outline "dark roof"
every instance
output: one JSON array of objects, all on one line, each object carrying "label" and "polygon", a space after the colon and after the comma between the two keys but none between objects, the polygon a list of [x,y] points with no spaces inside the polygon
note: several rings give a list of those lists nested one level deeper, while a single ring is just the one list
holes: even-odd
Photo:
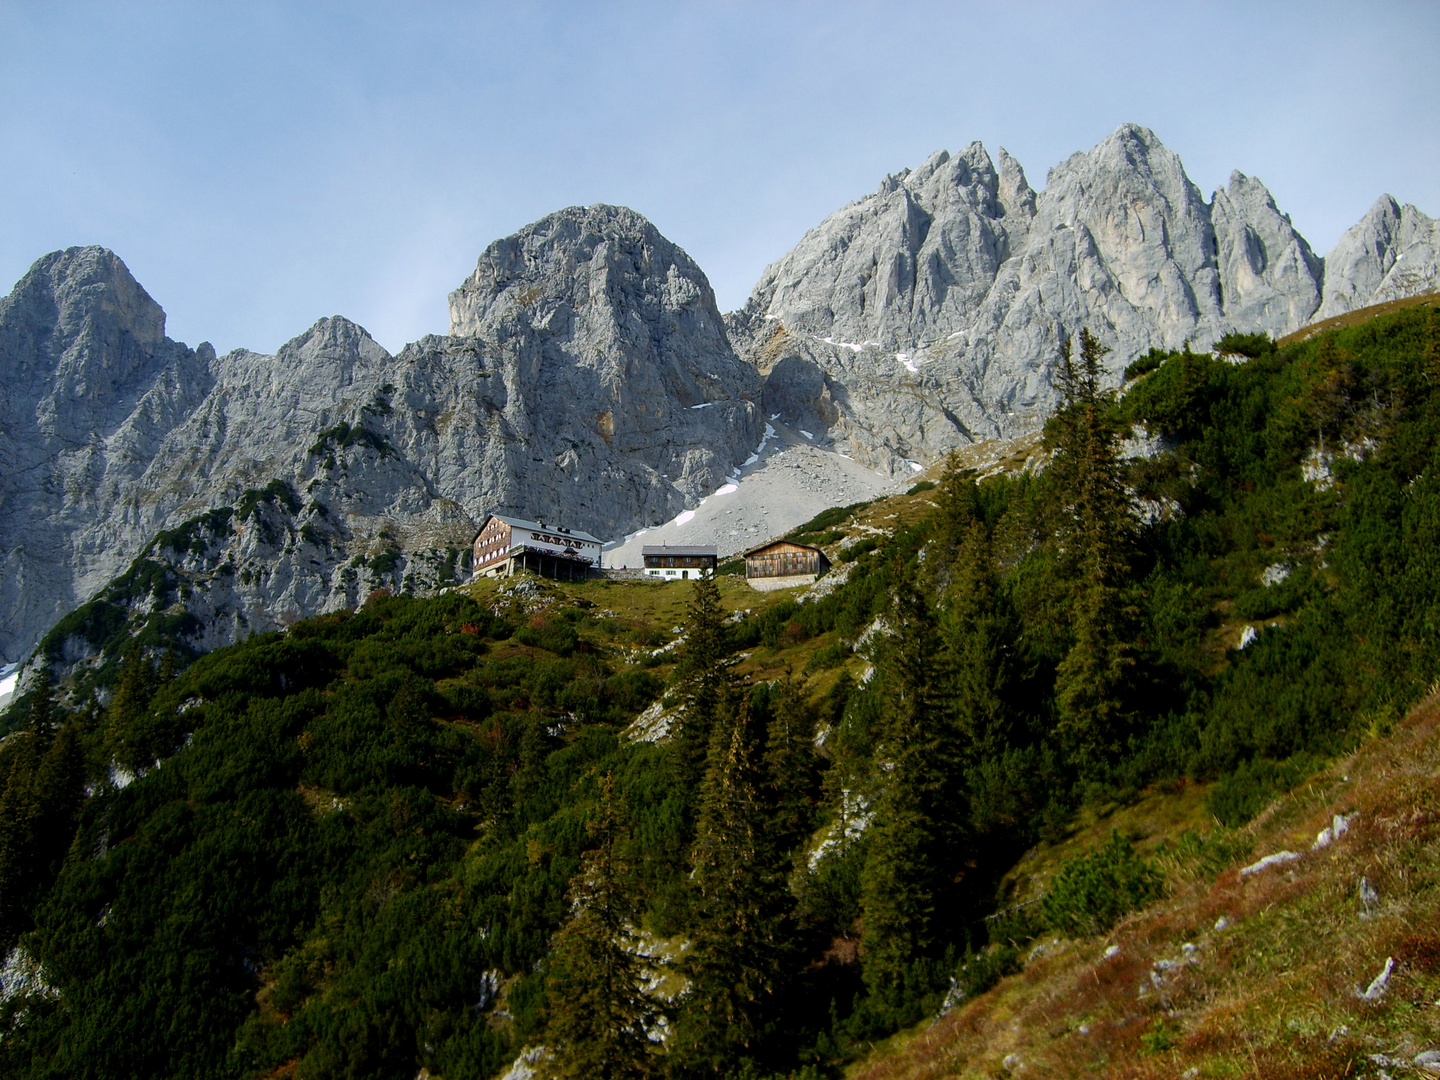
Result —
[{"label": "dark roof", "polygon": [[642,556],[649,555],[680,556],[709,556],[718,557],[716,545],[685,545],[679,546],[647,545],[642,547]]},{"label": "dark roof", "polygon": [[486,522],[493,518],[514,527],[572,537],[595,543],[604,543],[600,538],[579,530],[566,529],[561,527],[499,514],[491,514],[486,517]]},{"label": "dark roof", "polygon": [[773,540],[744,552],[744,557],[749,557],[781,543],[787,543],[806,550],[815,552],[824,555],[821,548],[810,545],[802,544],[792,540],[781,539]]}]

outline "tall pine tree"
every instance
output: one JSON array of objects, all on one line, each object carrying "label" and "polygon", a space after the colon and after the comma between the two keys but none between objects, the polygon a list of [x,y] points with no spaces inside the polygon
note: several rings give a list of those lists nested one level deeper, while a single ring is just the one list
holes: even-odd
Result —
[{"label": "tall pine tree", "polygon": [[689,982],[670,1047],[686,1075],[722,1076],[759,1052],[794,939],[788,916],[792,906],[786,880],[787,862],[773,835],[774,807],[765,799],[766,777],[760,743],[746,705],[737,691],[725,695],[709,749],[696,836],[691,853],[691,882],[695,895],[690,940],[683,967]]},{"label": "tall pine tree", "polygon": [[820,762],[814,747],[816,720],[814,711],[805,700],[803,680],[794,678],[787,670],[785,678],[778,683],[778,699],[767,731],[764,756],[770,788],[770,799],[774,808],[773,834],[775,842],[783,849],[792,849],[811,830],[811,814],[818,796]]},{"label": "tall pine tree", "polygon": [[952,581],[940,627],[945,653],[945,667],[949,704],[956,721],[959,757],[967,768],[1000,754],[1009,743],[1010,717],[1006,697],[1012,669],[1011,644],[1019,630],[1001,591],[984,525],[977,520],[965,527],[951,573]]},{"label": "tall pine tree", "polygon": [[864,976],[872,991],[887,997],[904,990],[907,967],[933,947],[936,897],[946,878],[954,835],[949,786],[956,774],[954,728],[942,704],[938,636],[934,617],[910,572],[897,566],[897,587],[892,612],[894,633],[881,655],[879,676],[883,699],[882,733],[876,749],[876,794],[862,881]]},{"label": "tall pine tree", "polygon": [[551,951],[546,1039],[551,1052],[547,1065],[551,1077],[591,1080],[636,1080],[656,1073],[656,1053],[648,1035],[658,1012],[646,989],[647,969],[637,953],[634,924],[638,914],[630,885],[631,870],[625,853],[628,834],[622,806],[614,791],[613,777],[608,773],[602,782],[599,802],[586,828],[596,845],[587,853],[567,895],[571,915],[554,938]]},{"label": "tall pine tree", "polygon": [[678,782],[692,789],[700,782],[705,766],[707,750],[724,701],[735,685],[733,652],[727,632],[718,588],[712,576],[706,575],[695,582],[686,624],[684,645],[680,648],[676,671],[679,694],[683,707],[679,727],[671,742]]},{"label": "tall pine tree", "polygon": [[1082,330],[1079,362],[1075,363],[1068,338],[1062,347],[1060,381],[1065,404],[1046,432],[1053,453],[1052,476],[1064,505],[1061,541],[1063,560],[1074,581],[1071,614],[1071,647],[1057,669],[1056,689],[1057,733],[1075,765],[1083,772],[1093,769],[1118,746],[1123,722],[1123,687],[1133,660],[1122,588],[1127,576],[1134,526],[1118,454],[1119,434],[1111,416],[1111,394],[1103,388],[1102,358],[1108,350],[1087,330]]}]

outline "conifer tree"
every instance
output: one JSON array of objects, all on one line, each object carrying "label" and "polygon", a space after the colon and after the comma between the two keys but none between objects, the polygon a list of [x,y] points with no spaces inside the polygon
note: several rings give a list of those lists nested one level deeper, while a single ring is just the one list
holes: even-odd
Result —
[{"label": "conifer tree", "polygon": [[1431,307],[1427,322],[1426,348],[1424,360],[1426,376],[1432,385],[1440,385],[1440,308]]},{"label": "conifer tree", "polygon": [[121,666],[114,696],[105,712],[106,748],[113,758],[132,769],[149,763],[146,746],[149,727],[147,711],[157,688],[156,670],[140,644],[132,642],[127,649]]},{"label": "conifer tree", "polygon": [[1071,617],[1072,645],[1056,671],[1057,732],[1077,767],[1088,770],[1113,749],[1120,736],[1123,684],[1132,659],[1121,589],[1127,575],[1132,523],[1118,455],[1118,434],[1109,416],[1110,394],[1103,389],[1100,361],[1107,350],[1088,330],[1082,330],[1079,364],[1074,363],[1070,341],[1063,343],[1060,381],[1065,404],[1046,436],[1054,451],[1054,477],[1065,506],[1062,552],[1074,582]]},{"label": "conifer tree", "polygon": [[944,646],[949,704],[956,721],[959,756],[968,768],[1001,753],[1008,742],[1009,717],[1005,697],[1011,666],[1009,651],[1017,630],[1002,597],[983,523],[972,521],[964,533],[952,570],[952,582],[940,628]]},{"label": "conifer tree", "polygon": [[727,693],[709,748],[696,838],[691,852],[694,921],[683,968],[690,982],[670,1045],[683,1069],[695,1076],[721,1076],[759,1051],[767,1017],[782,982],[791,937],[788,924],[791,901],[786,882],[784,853],[770,836],[774,808],[764,799],[765,774],[759,742],[749,712],[738,693]]},{"label": "conifer tree", "polygon": [[12,736],[10,766],[0,798],[0,954],[9,950],[18,934],[25,930],[28,904],[36,886],[36,826],[40,817],[40,807],[34,784],[35,756],[33,735],[27,731]]},{"label": "conifer tree", "polygon": [[764,757],[775,814],[773,829],[774,841],[783,849],[792,848],[809,831],[811,810],[815,799],[820,764],[814,749],[816,720],[813,711],[805,701],[803,681],[793,678],[787,670],[785,678],[779,682],[779,693],[773,716],[767,731]]},{"label": "conifer tree", "polygon": [[692,787],[700,782],[704,770],[708,746],[725,698],[734,684],[733,660],[718,588],[712,576],[706,574],[695,582],[686,625],[685,640],[678,659],[676,672],[683,711],[678,730],[672,741],[678,781]]},{"label": "conifer tree", "polygon": [[932,946],[936,895],[944,876],[953,819],[947,811],[948,784],[955,774],[954,729],[941,703],[937,632],[934,618],[911,574],[900,570],[893,611],[894,633],[881,656],[879,676],[884,697],[881,737],[876,750],[876,796],[862,883],[864,977],[874,993],[889,994],[903,987],[905,968]]},{"label": "conifer tree", "polygon": [[586,828],[596,846],[587,852],[566,896],[571,914],[553,941],[548,984],[548,1020],[546,1038],[551,1051],[547,1066],[552,1077],[591,1080],[634,1080],[655,1074],[655,1051],[648,1035],[658,1013],[647,991],[645,965],[637,954],[634,926],[638,908],[631,892],[631,871],[626,852],[628,836],[623,807],[614,790],[613,776],[607,774],[602,782],[599,802]]},{"label": "conifer tree", "polygon": [[85,757],[78,724],[71,719],[61,724],[38,767],[34,784],[37,815],[35,841],[38,875],[45,888],[52,883],[69,849],[75,833],[78,813],[85,795]]},{"label": "conifer tree", "polygon": [[962,467],[957,453],[952,452],[937,490],[933,537],[927,549],[927,565],[932,584],[937,593],[943,593],[950,586],[954,560],[970,526],[980,515],[979,496],[972,471]]}]

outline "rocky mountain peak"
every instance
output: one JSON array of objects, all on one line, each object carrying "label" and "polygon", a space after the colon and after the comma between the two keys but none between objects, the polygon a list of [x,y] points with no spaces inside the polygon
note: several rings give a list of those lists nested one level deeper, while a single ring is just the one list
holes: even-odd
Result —
[{"label": "rocky mountain peak", "polygon": [[1401,205],[1392,195],[1382,195],[1362,218],[1343,235],[1325,261],[1324,298],[1316,317],[1327,318],[1362,306],[1440,289],[1440,223],[1409,204]]},{"label": "rocky mountain peak", "polygon": [[1022,166],[1002,147],[998,149],[997,160],[999,183],[999,198],[1009,217],[1033,218],[1035,211],[1036,193],[1029,184]]},{"label": "rocky mountain peak", "polygon": [[1018,162],[1002,149],[993,161],[978,142],[954,156],[941,152],[887,179],[878,191],[832,214],[764,272],[744,310],[730,320],[739,347],[766,371],[765,408],[826,436],[872,467],[896,472],[936,458],[957,443],[1033,430],[1056,404],[1053,367],[1062,341],[1087,326],[1111,351],[1107,360],[1113,380],[1135,356],[1153,347],[1207,346],[1231,330],[1284,335],[1318,314],[1323,278],[1327,305],[1344,311],[1389,295],[1419,292],[1437,280],[1435,223],[1413,208],[1382,200],[1324,262],[1316,256],[1260,181],[1237,171],[1207,203],[1175,154],[1149,128],[1129,123],[1049,170],[1045,191],[1035,194]]},{"label": "rocky mountain peak", "polygon": [[[36,261],[9,296],[0,299],[0,326],[8,339],[0,347],[0,370],[19,376],[23,385],[36,388],[36,377],[54,374],[82,399],[123,385],[165,341],[165,313],[132,276],[122,260],[105,248],[92,246],[57,251]],[[37,363],[44,372],[27,367]]]},{"label": "rocky mountain peak", "polygon": [[591,320],[601,311],[612,322],[618,309],[631,308],[648,315],[692,313],[718,329],[720,323],[711,288],[702,271],[684,251],[663,236],[646,218],[625,206],[597,205],[562,209],[490,245],[481,255],[474,273],[450,296],[451,336],[475,336],[518,322],[563,333],[574,319]]},{"label": "rocky mountain peak", "polygon": [[70,248],[47,256],[37,262],[15,290],[16,297],[46,295],[52,298],[56,309],[56,328],[62,341],[72,340],[86,331],[87,326],[102,334],[124,334],[142,347],[155,348],[165,338],[165,313],[139,284],[121,259],[109,250],[98,246]]}]

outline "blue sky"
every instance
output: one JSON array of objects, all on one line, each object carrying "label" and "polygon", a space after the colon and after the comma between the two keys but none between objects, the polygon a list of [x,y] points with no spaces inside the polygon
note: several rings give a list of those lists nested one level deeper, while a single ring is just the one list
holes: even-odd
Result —
[{"label": "blue sky", "polygon": [[42,253],[78,243],[111,246],[168,313],[171,337],[271,351],[324,315],[346,314],[391,348],[447,326],[445,295],[466,277],[486,244],[563,205],[609,202],[633,206],[691,254],[709,275],[723,310],[739,306],[764,268],[828,213],[874,189],[885,175],[976,139],[1015,154],[1038,189],[1050,167],[1130,120],[1153,128],[1207,195],[1236,168],[1261,178],[1321,254],[1385,191],[1440,216],[1440,3],[1409,3],[740,3],[142,3],[0,3],[0,289],[8,289]]}]

